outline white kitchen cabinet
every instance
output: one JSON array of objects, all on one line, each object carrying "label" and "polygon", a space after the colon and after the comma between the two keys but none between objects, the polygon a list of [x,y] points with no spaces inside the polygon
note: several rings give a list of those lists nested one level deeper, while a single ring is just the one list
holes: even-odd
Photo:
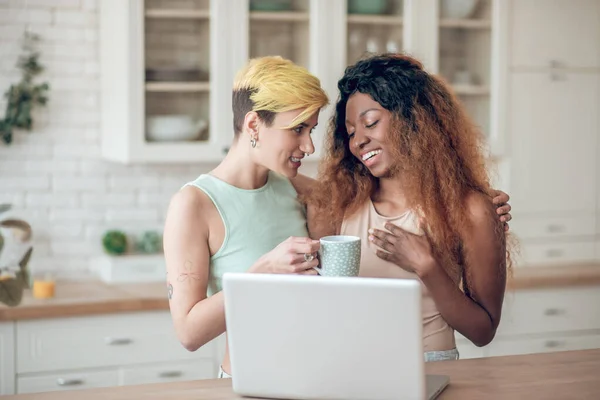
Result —
[{"label": "white kitchen cabinet", "polygon": [[[281,55],[306,67],[318,76],[329,95],[335,98],[336,84],[344,65],[332,67],[331,63],[334,51],[341,41],[323,40],[335,25],[334,11],[340,0],[331,3],[314,0],[294,0],[289,11],[263,11],[252,9],[250,0],[194,0],[187,2],[173,2],[162,0],[136,0],[125,2],[118,0],[107,0],[100,3],[100,13],[102,125],[102,156],[109,160],[125,163],[171,163],[214,162],[222,160],[233,140],[231,97],[232,84],[236,73],[249,58],[268,55]],[[153,126],[164,123],[167,136],[178,133],[175,123],[166,121],[165,116],[192,117],[194,122],[201,120],[208,122],[208,130],[192,141],[174,140],[157,141]],[[324,130],[315,133],[318,155]]]},{"label": "white kitchen cabinet", "polygon": [[569,335],[570,334],[556,335],[549,335],[533,337],[509,338],[500,337],[492,342],[486,350],[488,356],[500,356],[524,354],[545,353],[550,352],[591,349],[600,348],[600,333],[595,334]]},{"label": "white kitchen cabinet", "polygon": [[114,369],[107,369],[105,370],[86,370],[59,372],[26,376],[19,376],[17,379],[17,394],[46,392],[59,391],[75,390],[118,386],[118,372]]},{"label": "white kitchen cabinet", "polygon": [[578,239],[573,242],[543,242],[539,243],[524,241],[520,244],[519,253],[516,261],[519,267],[542,266],[563,266],[573,262],[575,264],[580,263],[582,264],[594,261],[595,257],[595,244],[593,239]]},{"label": "white kitchen cabinet", "polygon": [[[109,366],[122,366],[146,363],[166,362],[173,360],[214,360],[216,355],[215,343],[204,346],[196,352],[186,351],[176,338],[169,312],[154,312],[85,317],[22,321],[17,321],[17,349],[19,356],[17,362],[17,373],[29,373],[56,370],[70,370],[84,368],[95,368]],[[213,364],[213,372],[219,367]]]},{"label": "white kitchen cabinet", "polygon": [[15,349],[14,334],[15,328],[13,322],[0,322],[0,395],[7,395],[14,394],[15,388],[15,354],[14,347]]},{"label": "white kitchen cabinet", "polygon": [[[238,49],[241,43],[235,40],[235,31],[239,24],[235,20],[235,3],[231,0],[203,0],[181,3],[156,0],[107,0],[100,2],[101,118],[102,156],[108,160],[126,163],[149,162],[207,162],[220,160],[225,154],[233,136],[231,125],[231,86],[235,72],[244,62]],[[195,140],[157,140],[158,136],[179,135],[197,125],[201,119],[209,125]],[[187,117],[193,118],[192,123],[181,120]],[[171,122],[165,116],[178,118]]]},{"label": "white kitchen cabinet", "polygon": [[187,380],[216,378],[223,353],[223,337],[219,337],[194,352],[186,351],[176,338],[169,311],[155,311],[83,317],[17,321],[15,330],[16,334],[14,349],[17,356],[12,365],[17,367],[12,371],[13,381],[16,373],[17,392],[22,393],[45,391]]},{"label": "white kitchen cabinet", "polygon": [[513,231],[520,241],[521,255],[517,260],[518,265],[559,265],[571,262],[583,263],[597,260],[596,242],[598,238],[600,214],[600,117],[597,112],[600,99],[600,48],[597,44],[600,37],[600,3],[596,0],[512,0],[507,2],[509,10],[510,41],[507,114],[508,148],[507,154],[510,165],[510,194],[515,218],[511,223]]},{"label": "white kitchen cabinet", "polygon": [[596,206],[596,188],[598,181],[596,165],[598,136],[600,125],[597,110],[600,99],[600,74],[589,74],[566,72],[555,78],[549,73],[521,73],[513,72],[510,79],[511,151],[512,166],[511,195],[515,213],[532,215],[541,214],[575,218],[594,218]]},{"label": "white kitchen cabinet", "polygon": [[507,89],[506,85],[509,25],[509,14],[506,2],[498,0],[481,0],[469,14],[460,18],[454,18],[444,13],[443,0],[406,0],[405,9],[404,50],[422,60],[427,70],[442,76],[451,86],[473,121],[487,139],[490,155],[500,157],[504,155],[506,144],[506,103]]},{"label": "white kitchen cabinet", "polygon": [[136,365],[122,368],[119,370],[120,380],[120,385],[133,385],[164,382],[185,381],[205,379],[216,377],[214,367],[214,359],[204,359],[183,361],[164,363],[149,365]]},{"label": "white kitchen cabinet", "polygon": [[533,239],[559,239],[577,236],[594,236],[596,231],[596,221],[588,215],[582,214],[577,214],[553,216],[539,216],[526,214],[518,217],[510,222],[511,227],[514,231],[519,232],[519,238],[528,240]]},{"label": "white kitchen cabinet", "polygon": [[[503,65],[508,27],[506,21],[507,12],[501,0],[482,0],[473,15],[460,19],[439,18],[440,0],[392,0],[382,3],[386,6],[372,14],[349,6],[348,0],[291,0],[289,9],[274,11],[255,9],[260,2],[248,0],[191,0],[183,3],[162,0],[107,0],[100,3],[101,114],[102,156],[109,160],[126,163],[184,162],[221,161],[232,141],[231,85],[236,72],[252,57],[280,54],[306,67],[320,79],[332,103],[321,114],[321,123],[313,135],[317,154],[309,160],[318,160],[322,151],[323,140],[337,95],[337,83],[347,65],[368,53],[405,50],[419,57],[430,71],[446,73],[451,81],[458,68],[467,68],[474,79],[452,85],[475,121],[490,139],[494,154],[500,154],[503,141],[504,102]],[[189,141],[158,141],[151,132],[157,118],[167,115],[208,121],[208,128],[199,138]],[[173,124],[166,134],[177,134]],[[453,40],[456,35],[466,40]]]},{"label": "white kitchen cabinet", "polygon": [[600,2],[596,0],[510,0],[511,18],[510,40],[511,52],[511,66],[515,68],[600,68],[600,47],[598,43],[600,36]]},{"label": "white kitchen cabinet", "polygon": [[580,288],[520,290],[506,293],[504,301],[502,318],[497,333],[500,336],[553,333],[563,332],[600,330],[600,286],[590,286]]},{"label": "white kitchen cabinet", "polygon": [[491,343],[483,347],[477,347],[459,333],[455,333],[456,343],[461,359],[558,351],[600,348],[600,286],[588,286],[586,287],[534,289],[513,291],[508,291],[505,296],[501,321],[495,337]]},{"label": "white kitchen cabinet", "polygon": [[510,192],[515,220],[511,222],[513,231],[521,242],[522,254],[518,261],[519,265],[541,265],[562,264],[570,262],[588,262],[595,259],[595,240],[598,183],[599,178],[597,166],[600,125],[600,117],[596,111],[600,100],[600,73],[582,73],[565,70],[560,72],[513,71],[510,75],[509,127],[510,135]]}]

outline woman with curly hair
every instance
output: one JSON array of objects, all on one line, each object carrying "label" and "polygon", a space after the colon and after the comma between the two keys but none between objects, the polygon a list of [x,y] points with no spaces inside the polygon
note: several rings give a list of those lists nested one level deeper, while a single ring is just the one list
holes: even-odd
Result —
[{"label": "woman with curly hair", "polygon": [[[505,226],[511,214],[497,218],[493,197],[498,194],[490,186],[481,145],[481,136],[455,97],[441,79],[426,72],[420,62],[407,55],[375,55],[348,67],[338,85],[340,92],[328,139],[327,154],[319,170],[318,189],[311,194],[308,221],[312,238],[333,234],[355,235],[362,238],[361,276],[420,280],[422,287],[423,341],[426,361],[458,358],[454,337],[455,329],[479,347],[491,343],[500,320],[508,263],[505,234]],[[508,213],[510,206],[506,205],[498,213]],[[412,306],[399,304],[399,309]]]}]

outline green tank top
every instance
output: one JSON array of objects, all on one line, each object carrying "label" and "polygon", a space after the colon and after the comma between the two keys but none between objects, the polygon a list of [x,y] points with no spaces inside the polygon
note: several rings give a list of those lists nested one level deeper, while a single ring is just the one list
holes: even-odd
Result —
[{"label": "green tank top", "polygon": [[210,276],[207,294],[209,296],[222,290],[222,277],[227,272],[245,272],[262,256],[291,236],[308,237],[305,209],[298,200],[296,190],[288,179],[273,172],[269,172],[267,183],[263,187],[253,190],[245,190],[231,185],[211,175],[203,174],[193,181],[186,184],[199,188],[212,200],[222,219],[225,229],[225,235],[222,247],[210,258]]}]

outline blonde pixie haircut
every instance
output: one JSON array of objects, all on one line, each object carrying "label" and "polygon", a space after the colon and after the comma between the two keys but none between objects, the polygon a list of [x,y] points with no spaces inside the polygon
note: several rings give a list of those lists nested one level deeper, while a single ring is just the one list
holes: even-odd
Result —
[{"label": "blonde pixie haircut", "polygon": [[295,127],[304,122],[311,116],[329,103],[328,97],[320,85],[320,80],[309,72],[305,68],[279,56],[268,56],[251,59],[246,66],[237,73],[233,86],[232,105],[234,117],[234,129],[237,136],[242,130],[243,122],[247,112],[255,111],[267,126],[271,126],[276,113],[284,112],[299,109],[304,109],[289,125],[279,129],[289,129]]}]

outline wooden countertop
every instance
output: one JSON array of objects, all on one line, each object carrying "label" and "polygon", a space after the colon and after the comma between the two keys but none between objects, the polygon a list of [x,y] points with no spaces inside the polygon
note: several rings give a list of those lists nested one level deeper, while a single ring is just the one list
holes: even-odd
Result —
[{"label": "wooden countertop", "polygon": [[581,286],[600,285],[600,262],[596,263],[571,264],[552,266],[535,266],[519,267],[515,268],[512,279],[508,279],[508,289],[535,289],[563,287]]},{"label": "wooden countertop", "polygon": [[31,290],[27,290],[24,294],[22,303],[16,307],[8,307],[0,304],[0,321],[82,316],[86,316],[112,313],[163,310],[169,310],[166,283],[120,284],[110,285],[100,281],[56,281],[55,297],[51,299],[36,299],[32,297]]},{"label": "wooden countertop", "polygon": [[[600,399],[600,381],[598,373],[600,369],[600,349],[591,350],[499,357],[426,363],[426,372],[430,374],[442,374],[450,376],[450,385],[439,395],[438,400],[523,399],[531,400],[538,399]],[[120,387],[63,392],[38,393],[26,395],[6,396],[6,400],[35,400],[116,399],[126,400],[154,398],[180,400],[232,400],[242,398],[232,393],[231,379],[222,379]]]},{"label": "wooden countertop", "polygon": [[[0,321],[96,315],[112,313],[160,310],[168,310],[168,304],[165,283],[123,284],[111,285],[98,281],[58,281],[56,288],[56,298],[44,300],[34,299],[31,295],[31,291],[26,291],[23,301],[19,306],[11,308],[0,304]],[[571,265],[548,267],[526,267],[516,268],[513,277],[508,282],[508,290],[515,290],[558,287],[566,287],[592,285],[600,285],[600,263],[593,264]]]}]

